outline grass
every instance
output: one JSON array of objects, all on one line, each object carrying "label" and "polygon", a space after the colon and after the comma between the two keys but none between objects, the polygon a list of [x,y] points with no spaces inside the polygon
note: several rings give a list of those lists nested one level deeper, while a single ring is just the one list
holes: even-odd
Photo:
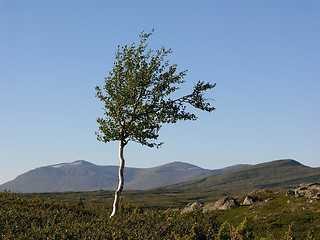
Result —
[{"label": "grass", "polygon": [[[269,239],[320,239],[320,201],[311,203],[305,198],[294,198],[286,196],[284,192],[262,191],[259,195],[260,200],[249,206],[239,206],[227,211],[216,211],[208,213],[203,213],[199,210],[186,214],[181,214],[180,209],[186,205],[179,197],[188,196],[192,201],[203,198],[202,194],[194,194],[193,198],[191,192],[179,192],[178,197],[176,192],[166,192],[164,199],[177,198],[177,204],[172,204],[172,201],[164,202],[161,207],[157,205],[160,200],[154,201],[164,192],[150,191],[134,191],[124,194],[118,215],[114,218],[110,218],[113,193],[102,191],[82,193],[46,194],[28,195],[0,192],[0,239]],[[133,206],[127,198],[138,199],[141,195],[150,201],[135,203],[141,207]],[[236,197],[240,203],[245,198],[245,194],[240,194]],[[266,202],[270,198],[274,199]]]},{"label": "grass", "polygon": [[[200,190],[198,191],[169,189],[152,189],[154,190],[136,191],[123,191],[122,195],[124,203],[131,203],[133,207],[144,208],[155,208],[159,209],[176,208],[182,208],[190,202],[194,201],[207,202],[216,201],[220,198],[226,195],[231,195],[243,193],[246,191],[244,190],[218,190],[208,191]],[[46,198],[60,200],[66,202],[72,202],[77,201],[81,198],[86,203],[97,203],[102,204],[107,208],[113,205],[114,191],[109,191],[99,190],[101,191],[79,192],[58,192],[52,193],[30,194],[24,194],[25,196],[34,197],[40,195]]]},{"label": "grass", "polygon": [[99,204],[85,204],[81,201],[69,203],[44,198],[39,196],[31,197],[27,197],[23,195],[4,192],[0,194],[0,238],[3,239],[183,239],[190,235],[194,234],[201,239],[209,239],[214,236],[218,225],[213,215],[211,216],[203,217],[200,213],[186,216],[177,211],[169,210],[165,211],[152,209],[144,209],[144,210],[133,208],[129,205],[120,205],[119,214],[110,220],[109,216],[112,211]]}]

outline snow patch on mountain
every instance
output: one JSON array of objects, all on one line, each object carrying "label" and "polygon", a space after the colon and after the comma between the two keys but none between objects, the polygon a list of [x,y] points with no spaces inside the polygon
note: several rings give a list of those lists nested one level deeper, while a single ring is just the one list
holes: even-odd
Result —
[{"label": "snow patch on mountain", "polygon": [[58,168],[70,166],[83,165],[87,163],[88,162],[81,160],[77,160],[79,161],[75,161],[71,163],[63,163],[55,165],[53,165],[50,167],[57,168]]}]

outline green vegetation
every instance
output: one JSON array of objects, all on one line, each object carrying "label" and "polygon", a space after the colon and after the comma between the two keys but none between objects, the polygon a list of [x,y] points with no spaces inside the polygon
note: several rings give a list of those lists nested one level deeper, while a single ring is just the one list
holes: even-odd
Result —
[{"label": "green vegetation", "polygon": [[[203,191],[196,192],[192,191],[182,191],[174,190],[156,189],[151,190],[141,191],[124,191],[122,195],[124,200],[123,200],[125,204],[131,203],[133,207],[144,208],[155,208],[159,209],[178,208],[182,208],[190,202],[195,201],[208,202],[217,200],[225,194],[243,193],[243,190],[234,192],[230,191],[212,191],[207,192]],[[45,198],[49,198],[59,200],[66,202],[72,202],[76,201],[80,198],[86,203],[98,203],[103,205],[107,208],[111,206],[114,196],[114,192],[110,191],[106,191],[100,190],[101,191],[81,192],[66,192],[44,193],[39,194]],[[36,196],[38,194],[25,194],[25,196],[32,197]]]},{"label": "green vegetation", "polygon": [[[244,218],[247,218],[250,226],[253,227],[253,232],[256,237],[268,239],[292,239],[284,237],[289,234],[294,239],[307,239],[308,231],[312,231],[315,232],[314,229],[318,232],[315,239],[320,239],[320,202],[310,202],[310,200],[303,197],[299,198],[294,198],[285,195],[285,192],[262,191],[262,193],[257,196],[261,199],[250,206],[240,206],[229,211],[217,211],[217,218],[219,220],[225,219],[233,226],[241,225]],[[242,202],[245,196],[238,196],[238,201]]]},{"label": "green vegetation", "polygon": [[[227,211],[218,211],[203,213],[199,210],[186,214],[181,214],[179,209],[172,204],[172,208],[162,209],[151,207],[138,208],[131,205],[126,198],[126,194],[120,205],[118,215],[111,219],[109,217],[111,209],[102,204],[103,199],[93,198],[89,201],[85,199],[90,193],[73,193],[73,199],[68,194],[62,195],[26,195],[0,192],[0,239],[269,239],[320,239],[320,202],[312,202],[304,197],[296,198],[285,196],[284,192],[261,191],[256,195],[261,199],[250,206],[239,206]],[[236,197],[240,203],[247,196],[243,194]],[[109,201],[113,201],[111,191]]]}]

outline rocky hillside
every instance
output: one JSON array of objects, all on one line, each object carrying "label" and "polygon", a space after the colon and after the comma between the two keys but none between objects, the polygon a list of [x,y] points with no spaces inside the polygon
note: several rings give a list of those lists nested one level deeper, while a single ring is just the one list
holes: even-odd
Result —
[{"label": "rocky hillside", "polygon": [[[215,202],[209,202],[205,204],[200,202],[193,202],[188,204],[182,211],[182,213],[189,213],[194,211],[197,209],[201,209],[203,213],[207,212],[219,210],[229,210],[234,207],[243,206],[260,205],[264,202],[266,203],[274,200],[274,197],[269,197],[273,194],[278,196],[281,192],[274,192],[266,190],[256,190],[244,195],[236,196],[237,197],[226,196],[221,198]],[[288,191],[282,191],[282,195],[288,196],[292,199],[296,199],[301,198],[308,203],[315,203],[317,206],[320,202],[320,183],[305,183],[296,188],[287,190]],[[288,200],[287,203],[290,204],[294,200]],[[268,195],[268,198],[264,197]]]}]

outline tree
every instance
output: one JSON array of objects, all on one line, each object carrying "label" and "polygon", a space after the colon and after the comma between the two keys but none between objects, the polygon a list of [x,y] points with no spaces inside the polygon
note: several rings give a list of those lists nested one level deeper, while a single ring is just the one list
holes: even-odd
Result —
[{"label": "tree", "polygon": [[119,141],[119,157],[120,161],[119,172],[119,183],[115,195],[111,217],[116,215],[120,195],[124,186],[123,171],[125,163],[123,155],[123,150],[130,140],[151,147],[160,147],[163,142],[156,142],[158,135],[163,123],[175,123],[179,120],[196,120],[197,118],[195,114],[186,111],[186,105],[189,104],[194,107],[209,112],[213,111],[215,108],[210,105],[204,97],[204,92],[215,87],[215,84],[207,83],[200,81],[193,87],[193,91],[189,94],[175,99],[170,98],[170,95],[180,88],[177,85],[184,83],[183,79],[187,71],[177,72],[177,64],[170,65],[165,59],[172,49],[166,50],[164,46],[157,50],[148,49],[147,39],[153,34],[153,30],[149,33],[141,32],[139,45],[132,44],[131,46],[118,47],[113,67],[105,81],[104,88],[96,87],[96,95],[104,104],[104,118],[96,118],[99,125],[99,131],[96,132],[97,140],[104,142]]}]

